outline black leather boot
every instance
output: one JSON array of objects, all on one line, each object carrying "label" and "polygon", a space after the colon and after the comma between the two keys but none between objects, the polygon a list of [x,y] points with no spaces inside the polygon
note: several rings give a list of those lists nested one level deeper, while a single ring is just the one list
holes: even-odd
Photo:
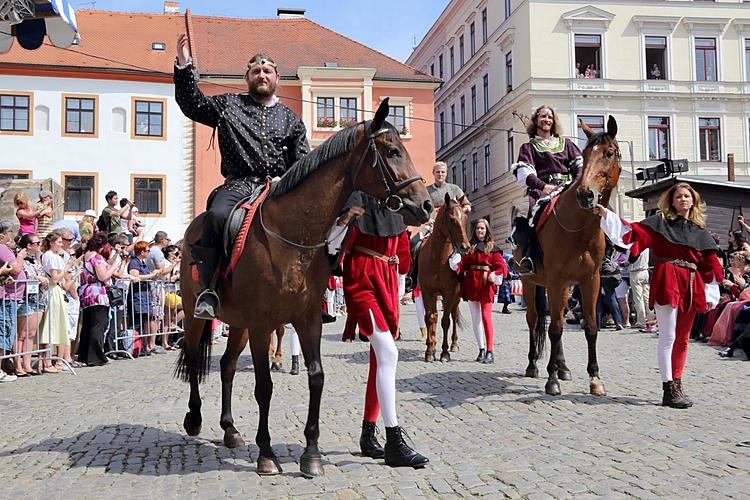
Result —
[{"label": "black leather boot", "polygon": [[693,407],[693,402],[688,398],[684,392],[682,384],[680,378],[675,378],[673,381],[674,390],[678,395],[685,403],[689,407]]},{"label": "black leather boot", "polygon": [[195,245],[191,247],[191,254],[196,264],[199,278],[199,286],[202,291],[198,295],[195,306],[194,317],[200,319],[212,320],[217,318],[220,310],[220,301],[218,295],[211,287],[218,271],[219,273],[220,255],[218,250],[214,248]]},{"label": "black leather boot", "polygon": [[534,273],[534,264],[530,254],[531,248],[530,239],[532,230],[527,219],[523,217],[517,217],[514,221],[514,231],[512,237],[515,243],[521,249],[522,259],[518,262],[513,261],[513,269],[520,274],[530,274]]},{"label": "black leather boot", "polygon": [[404,467],[423,468],[430,460],[418,453],[408,446],[404,437],[405,432],[400,426],[386,428],[385,462],[388,466],[395,467]]},{"label": "black leather boot", "polygon": [[685,400],[676,389],[673,381],[663,382],[663,396],[662,405],[673,408],[684,409],[689,407],[693,404]]},{"label": "black leather boot", "polygon": [[300,370],[299,365],[299,355],[293,355],[292,358],[292,362],[290,372],[291,375],[298,375]]},{"label": "black leather boot", "polygon": [[478,362],[483,362],[485,355],[486,350],[483,348],[482,347],[479,351],[479,353],[475,361]]},{"label": "black leather boot", "polygon": [[494,356],[492,351],[487,351],[483,360],[482,361],[483,364],[493,364],[494,362]]},{"label": "black leather boot", "polygon": [[378,441],[376,436],[377,428],[374,422],[363,421],[362,425],[362,429],[360,437],[360,449],[363,456],[378,459],[384,458],[384,450]]},{"label": "black leather boot", "polygon": [[734,355],[734,348],[730,346],[720,351],[719,354],[722,357],[728,358],[732,358]]}]

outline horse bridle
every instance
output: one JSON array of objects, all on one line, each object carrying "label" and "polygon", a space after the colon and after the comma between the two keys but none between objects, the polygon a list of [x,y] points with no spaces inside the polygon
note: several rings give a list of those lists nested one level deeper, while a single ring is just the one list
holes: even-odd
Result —
[{"label": "horse bridle", "polygon": [[[404,205],[403,200],[397,193],[414,182],[424,180],[422,176],[415,176],[400,182],[397,182],[377,148],[375,138],[389,131],[388,127],[384,127],[367,135],[368,143],[355,168],[352,179],[352,183],[355,190],[359,174],[370,150],[373,154],[372,168],[378,168],[386,193],[386,198],[381,201],[388,210],[394,213],[402,209]],[[306,245],[293,242],[266,227],[263,220],[262,210],[265,198],[258,209],[259,222],[264,232],[275,239],[292,247],[307,250],[314,250],[327,246],[328,240],[312,245]]]},{"label": "horse bridle", "polygon": [[386,193],[386,198],[381,201],[385,208],[394,213],[399,211],[404,207],[403,199],[397,194],[409,185],[417,181],[424,181],[423,177],[418,175],[399,182],[394,177],[393,173],[387,168],[387,164],[378,150],[375,142],[375,138],[389,131],[388,127],[384,127],[369,134],[367,147],[357,164],[354,171],[352,180],[355,191],[357,189],[356,184],[359,174],[370,151],[373,153],[373,159],[372,168],[378,168],[381,179],[385,187]]}]

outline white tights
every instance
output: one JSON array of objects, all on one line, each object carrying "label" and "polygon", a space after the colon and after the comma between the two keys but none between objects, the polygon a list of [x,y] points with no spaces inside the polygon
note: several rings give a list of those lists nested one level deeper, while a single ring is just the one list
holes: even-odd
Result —
[{"label": "white tights", "polygon": [[480,302],[474,301],[468,301],[469,308],[471,313],[473,330],[477,344],[480,349],[486,349],[486,342],[483,323],[482,319],[481,306]]},{"label": "white tights", "polygon": [[298,335],[295,328],[291,327],[288,331],[290,340],[291,349],[291,356],[299,356],[301,352],[301,348]]},{"label": "white tights", "polygon": [[657,353],[658,361],[662,382],[668,382],[672,380],[672,349],[676,338],[677,310],[670,305],[666,305],[654,304],[656,314],[658,327],[658,342]]},{"label": "white tights", "polygon": [[398,353],[393,337],[389,331],[379,329],[371,311],[370,313],[373,325],[373,333],[370,337],[370,344],[374,351],[377,362],[376,383],[376,389],[382,417],[385,427],[394,427],[398,425],[396,413],[396,388],[395,384]]},{"label": "white tights", "polygon": [[418,328],[426,328],[424,301],[423,303],[422,293],[420,295],[414,298],[416,309]]}]

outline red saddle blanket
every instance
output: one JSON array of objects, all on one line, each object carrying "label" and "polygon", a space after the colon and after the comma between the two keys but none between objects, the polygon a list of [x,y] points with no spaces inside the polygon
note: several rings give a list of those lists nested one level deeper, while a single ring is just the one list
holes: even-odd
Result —
[{"label": "red saddle blanket", "polygon": [[537,234],[549,218],[552,212],[560,197],[559,195],[553,197],[550,201],[546,203],[544,207],[538,212],[535,218],[534,230]]}]

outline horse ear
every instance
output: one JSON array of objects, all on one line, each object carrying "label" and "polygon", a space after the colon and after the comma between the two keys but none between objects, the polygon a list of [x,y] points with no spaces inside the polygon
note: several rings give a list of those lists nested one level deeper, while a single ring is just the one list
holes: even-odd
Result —
[{"label": "horse ear", "polygon": [[607,127],[607,134],[613,139],[615,139],[618,130],[617,123],[614,117],[615,116],[610,115],[608,120]]},{"label": "horse ear", "polygon": [[445,207],[450,206],[451,201],[450,194],[446,192],[444,200]]},{"label": "horse ear", "polygon": [[376,112],[371,124],[370,131],[372,133],[376,132],[381,129],[389,112],[389,99],[387,96],[380,104],[379,108]]},{"label": "horse ear", "polygon": [[580,119],[579,121],[581,128],[584,132],[587,138],[590,138],[594,133],[592,129],[584,122]]}]

